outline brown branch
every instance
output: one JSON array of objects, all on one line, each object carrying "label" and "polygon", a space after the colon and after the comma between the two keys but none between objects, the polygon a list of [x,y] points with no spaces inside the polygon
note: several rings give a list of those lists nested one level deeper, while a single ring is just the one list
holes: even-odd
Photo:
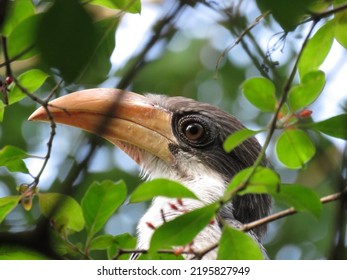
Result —
[{"label": "brown branch", "polygon": [[[49,138],[46,145],[47,145],[47,151],[45,156],[44,157],[44,161],[40,170],[38,174],[34,177],[34,181],[30,184],[29,185],[30,187],[35,188],[38,184],[44,170],[45,170],[46,166],[47,165],[51,155],[52,148],[53,142],[56,132],[56,124],[52,115],[49,109],[48,108],[48,103],[49,99],[43,100],[37,97],[33,94],[29,92],[26,88],[21,85],[17,79],[14,79],[14,82],[17,87],[26,95],[34,101],[38,103],[43,106],[47,114],[50,124],[51,129]],[[54,87],[49,95],[50,96],[52,96],[57,90],[61,84],[62,80]]]},{"label": "brown branch", "polygon": [[238,45],[247,34],[249,32],[256,26],[259,22],[270,14],[270,11],[268,11],[264,13],[256,18],[253,23],[252,23],[241,32],[241,33],[231,45],[224,49],[224,50],[220,55],[217,60],[215,68],[215,72],[214,77],[216,80],[218,76],[218,70],[221,62],[224,58],[226,54],[230,52],[236,45]]},{"label": "brown branch", "polygon": [[316,12],[311,12],[312,18],[311,16],[311,20],[315,21],[328,17],[345,10],[347,9],[347,5],[346,3],[331,9],[323,12],[315,13]]},{"label": "brown branch", "polygon": [[[154,45],[161,39],[171,33],[174,27],[172,23],[179,15],[185,5],[183,2],[180,2],[173,11],[170,12],[160,20],[157,23],[154,28],[154,33],[151,38],[143,48],[141,52],[136,56],[135,62],[130,68],[117,85],[117,88],[124,89],[129,86],[130,83],[137,73],[143,67],[145,63],[145,59],[147,55]],[[165,27],[166,29],[164,33]]]},{"label": "brown branch", "polygon": [[[239,228],[240,231],[247,232],[255,228],[269,223],[282,218],[298,213],[293,207],[281,211],[273,214],[250,223],[246,224]],[[347,195],[347,186],[346,189],[342,192],[337,193],[325,196],[320,199],[320,203],[324,204],[336,201],[341,199]],[[195,258],[193,259],[202,259],[204,255],[217,248],[220,245],[217,243],[213,244],[210,245],[210,246],[199,252],[194,252]]]}]

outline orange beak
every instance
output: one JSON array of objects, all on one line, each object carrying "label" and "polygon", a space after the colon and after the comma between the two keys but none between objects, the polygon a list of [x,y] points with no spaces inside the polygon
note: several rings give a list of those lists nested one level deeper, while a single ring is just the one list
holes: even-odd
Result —
[{"label": "orange beak", "polygon": [[[122,149],[127,153],[138,163],[140,163],[142,151],[146,151],[151,154],[169,163],[173,163],[174,159],[172,154],[169,149],[169,144],[177,144],[171,128],[171,113],[152,104],[151,101],[144,96],[132,92],[116,89],[90,89],[72,93],[56,99],[50,102],[48,108],[55,122],[80,128],[87,131],[101,136]],[[29,118],[29,120],[36,121],[50,121],[45,109],[40,106]]]}]

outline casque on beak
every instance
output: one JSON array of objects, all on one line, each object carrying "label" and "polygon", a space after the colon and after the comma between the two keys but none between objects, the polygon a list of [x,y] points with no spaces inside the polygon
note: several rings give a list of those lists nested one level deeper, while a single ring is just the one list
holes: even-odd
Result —
[{"label": "casque on beak", "polygon": [[[140,154],[143,150],[169,163],[173,163],[174,159],[169,149],[169,143],[177,143],[171,128],[171,113],[154,105],[144,96],[132,92],[116,89],[109,89],[97,88],[72,93],[61,97],[49,102],[48,108],[55,122],[77,127],[87,131],[101,136],[125,151],[139,164],[141,160]],[[49,121],[49,117],[44,107],[39,107],[28,119],[32,121]],[[138,151],[134,153],[134,148]]]}]

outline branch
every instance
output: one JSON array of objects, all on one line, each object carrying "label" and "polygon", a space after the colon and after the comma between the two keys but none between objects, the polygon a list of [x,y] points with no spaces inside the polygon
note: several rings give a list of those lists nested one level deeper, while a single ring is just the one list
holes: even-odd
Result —
[{"label": "branch", "polygon": [[329,10],[322,12],[319,13],[311,12],[312,18],[311,16],[311,20],[316,21],[328,17],[345,10],[347,9],[347,5],[346,3]]},{"label": "branch", "polygon": [[[292,215],[297,213],[297,211],[292,207],[276,213],[260,219],[250,223],[246,224],[239,228],[240,231],[247,232],[253,229],[262,225],[264,225],[276,220]],[[341,192],[325,196],[320,199],[320,202],[323,204],[329,203],[335,201],[345,198],[347,195],[347,186],[343,192]],[[206,248],[200,252],[194,252],[195,256],[195,259],[202,259],[204,255],[217,248],[220,245],[217,243],[215,243]]]},{"label": "branch", "polygon": [[[173,11],[168,13],[167,15],[157,22],[156,26],[154,27],[155,31],[151,38],[143,48],[141,52],[137,56],[135,60],[136,61],[122,78],[118,84],[116,88],[124,89],[129,86],[130,83],[134,77],[138,72],[144,65],[146,56],[152,48],[159,40],[172,32],[173,25],[172,24],[175,18],[177,18],[180,13],[185,5],[182,1],[177,6]],[[167,26],[167,30],[164,34],[164,30]]]},{"label": "branch", "polygon": [[218,74],[218,70],[221,62],[224,58],[226,54],[230,52],[234,47],[240,43],[247,33],[251,31],[259,22],[270,14],[270,11],[266,11],[266,12],[256,18],[253,23],[252,23],[241,32],[241,33],[231,45],[224,49],[224,50],[220,55],[216,63],[215,70],[214,79],[217,79]]},{"label": "branch", "polygon": [[[48,108],[48,104],[49,98],[45,100],[43,100],[37,97],[33,94],[29,92],[26,88],[21,85],[17,79],[14,79],[14,82],[17,87],[26,95],[34,101],[38,103],[43,106],[47,114],[50,124],[51,129],[49,138],[47,142],[47,151],[45,156],[44,157],[44,161],[40,170],[38,174],[34,177],[34,181],[30,184],[29,185],[30,187],[35,188],[38,184],[43,172],[44,171],[49,160],[51,155],[52,148],[53,142],[56,132],[56,124],[52,115],[49,109]],[[52,96],[57,90],[60,86],[62,82],[61,80],[52,90],[48,97]]]},{"label": "branch", "polygon": [[[240,230],[246,232],[253,229],[257,227],[282,218],[297,213],[297,211],[292,207],[285,210],[276,213],[258,220],[244,225],[240,228]],[[338,200],[347,195],[347,187],[343,192],[332,194],[321,198],[320,200],[322,204],[324,204]]]}]

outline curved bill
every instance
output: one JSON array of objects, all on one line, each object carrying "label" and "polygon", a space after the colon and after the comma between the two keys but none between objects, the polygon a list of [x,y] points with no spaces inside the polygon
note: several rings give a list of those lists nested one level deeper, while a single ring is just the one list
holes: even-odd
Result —
[{"label": "curved bill", "polygon": [[[169,149],[169,144],[172,143],[176,144],[176,140],[172,132],[171,125],[171,113],[152,104],[150,100],[144,96],[132,92],[116,89],[90,89],[72,93],[56,99],[50,102],[48,108],[55,122],[77,127],[101,136],[122,149],[132,157],[137,163],[141,162],[142,150],[146,151],[153,155],[158,157],[167,162],[172,163],[174,159]],[[39,107],[28,119],[32,121],[49,121],[49,117],[44,107]]]}]

